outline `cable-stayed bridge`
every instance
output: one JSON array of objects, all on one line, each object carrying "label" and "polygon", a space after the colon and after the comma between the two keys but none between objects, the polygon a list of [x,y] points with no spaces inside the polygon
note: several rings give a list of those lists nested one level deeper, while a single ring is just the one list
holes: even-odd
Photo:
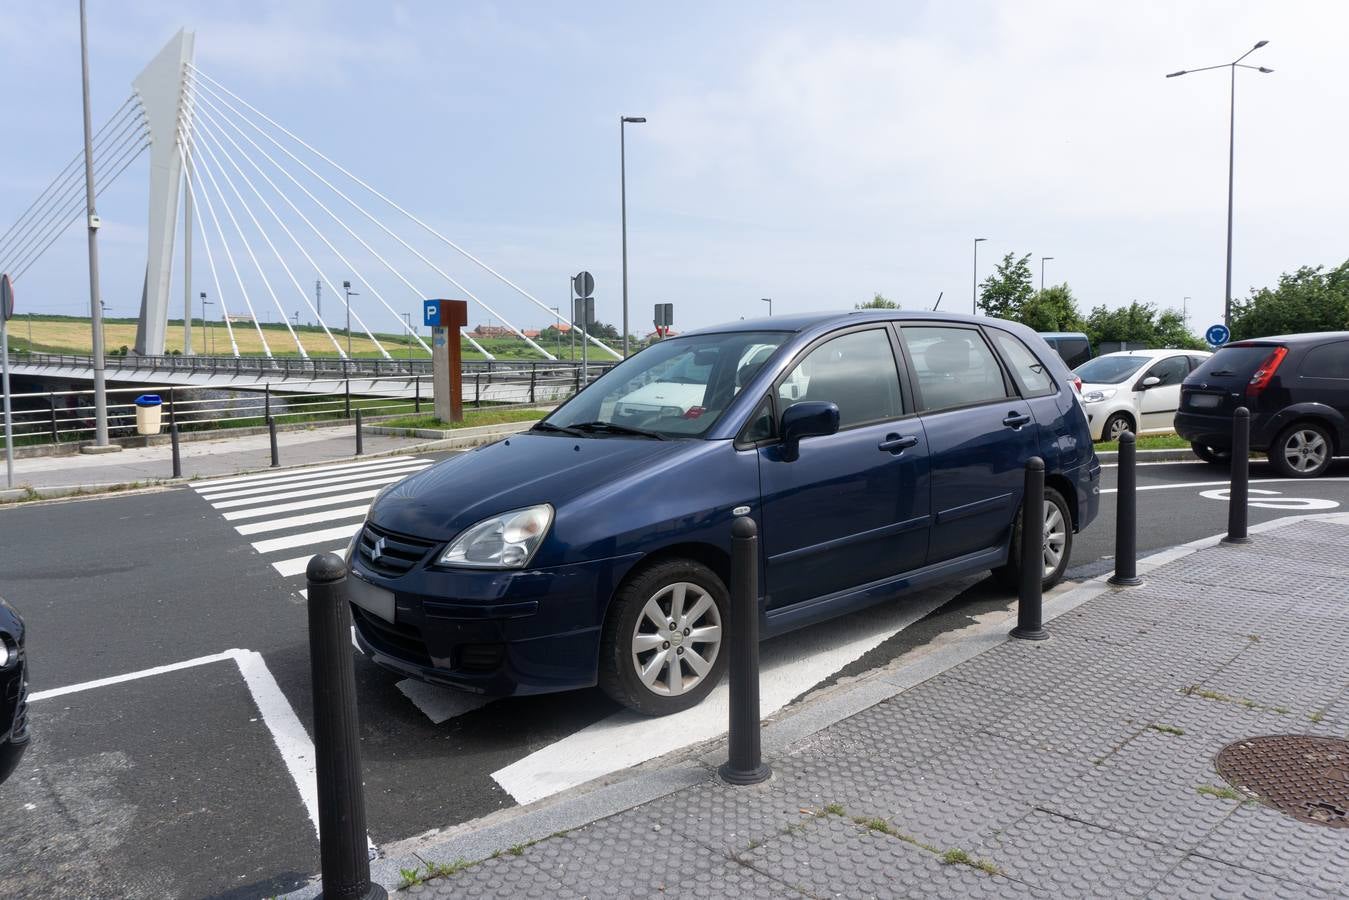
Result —
[{"label": "cable-stayed bridge", "polygon": [[[556,357],[510,319],[542,312],[562,325],[565,316],[194,64],[194,34],[178,32],[133,82],[133,92],[96,132],[93,142],[94,180],[99,193],[123,176],[142,155],[149,154],[147,263],[134,351],[119,368],[153,370],[156,381],[202,383],[191,373],[200,368],[221,377],[228,365],[192,353],[193,304],[204,286],[219,309],[231,357],[262,380],[313,378],[301,363],[313,355],[291,323],[290,309],[305,309],[338,360],[348,361],[349,334],[364,335],[380,359],[345,363],[353,375],[375,370],[377,361],[412,373],[413,365],[394,356],[377,335],[395,333],[431,350],[398,307],[419,309],[422,298],[451,296],[464,299],[519,338],[542,361]],[[19,284],[63,233],[85,216],[82,151],[0,236],[0,268]],[[429,241],[452,252],[447,255],[497,285],[490,300],[470,289],[447,265],[418,247],[414,240]],[[183,356],[165,364],[175,267],[182,283]],[[240,348],[241,332],[252,332],[263,355],[245,365]],[[16,372],[55,365],[35,353],[28,361],[13,355]],[[83,371],[77,357],[59,357],[63,371]],[[468,334],[466,342],[489,362],[496,357]],[[603,356],[622,357],[592,335],[586,336]],[[274,317],[284,328],[263,328],[261,317]],[[205,258],[205,277],[193,271]]]}]

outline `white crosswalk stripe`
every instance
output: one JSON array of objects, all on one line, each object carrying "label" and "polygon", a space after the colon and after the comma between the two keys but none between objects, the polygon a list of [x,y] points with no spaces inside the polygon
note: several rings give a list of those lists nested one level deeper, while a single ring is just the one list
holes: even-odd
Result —
[{"label": "white crosswalk stripe", "polygon": [[305,570],[312,556],[322,552],[344,553],[350,538],[360,529],[369,504],[381,488],[432,466],[432,460],[407,456],[398,456],[203,481],[192,485],[199,496],[209,503],[242,538],[260,537],[248,541],[252,549],[266,557],[279,576],[295,580],[294,588],[303,595]]}]

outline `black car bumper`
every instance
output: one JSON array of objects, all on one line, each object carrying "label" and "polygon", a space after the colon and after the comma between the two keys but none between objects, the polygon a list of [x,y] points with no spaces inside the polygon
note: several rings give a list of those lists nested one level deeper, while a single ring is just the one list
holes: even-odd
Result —
[{"label": "black car bumper", "polygon": [[394,617],[392,621],[353,603],[352,610],[358,647],[377,665],[402,675],[471,692],[495,696],[547,693],[589,687],[597,682],[599,646],[604,613],[615,588],[637,555],[547,569],[516,571],[419,569],[391,579],[366,569],[358,557],[352,564],[363,580],[394,594]]},{"label": "black car bumper", "polygon": [[[1232,442],[1233,417],[1231,413],[1214,415],[1197,414],[1190,412],[1178,412],[1174,420],[1175,431],[1182,439],[1222,450],[1230,450]],[[1250,446],[1252,450],[1266,450],[1273,438],[1268,433],[1266,417],[1252,415],[1250,422]]]}]

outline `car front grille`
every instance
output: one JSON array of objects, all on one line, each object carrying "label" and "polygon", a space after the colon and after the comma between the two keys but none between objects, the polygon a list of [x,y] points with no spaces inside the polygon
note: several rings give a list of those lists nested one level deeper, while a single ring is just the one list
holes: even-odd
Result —
[{"label": "car front grille", "polygon": [[384,575],[395,576],[404,574],[423,559],[435,543],[396,534],[367,523],[362,530],[358,543],[357,551],[361,560],[370,570]]},{"label": "car front grille", "polygon": [[355,623],[362,636],[375,648],[395,657],[423,666],[431,666],[430,654],[418,628],[409,624],[389,622],[353,604],[351,608]]}]

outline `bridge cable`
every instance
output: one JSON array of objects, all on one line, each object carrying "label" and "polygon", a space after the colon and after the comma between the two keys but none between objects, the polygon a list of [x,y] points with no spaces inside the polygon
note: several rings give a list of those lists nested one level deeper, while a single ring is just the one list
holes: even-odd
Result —
[{"label": "bridge cable", "polygon": [[[201,243],[205,250],[212,279],[222,311],[222,319],[225,324],[233,355],[237,358],[241,355],[230,319],[224,293],[222,289],[204,220],[198,216],[197,222],[201,232]],[[184,148],[184,137],[181,127],[181,116],[175,145],[185,176],[193,170],[188,164]],[[184,181],[187,191],[195,206],[200,206],[190,177],[185,177]],[[185,234],[185,240],[191,240],[191,234]],[[266,342],[264,337],[261,342],[266,349]],[[203,308],[203,323],[205,323],[205,312]],[[259,326],[259,334],[261,338],[261,330]],[[255,316],[253,323],[257,324]]]},{"label": "bridge cable", "polygon": [[[310,311],[316,316],[320,326],[334,347],[340,359],[346,359],[347,355],[318,313],[306,289],[302,287],[247,202],[222,164],[210,144],[205,141],[199,141],[197,145],[205,150],[215,165],[219,167],[224,178],[256,229],[275,257]],[[197,133],[220,145],[208,131],[197,127]],[[239,167],[231,159],[230,161],[247,183],[247,178]],[[221,152],[228,158],[222,145]],[[264,199],[263,204],[270,210]]]},{"label": "bridge cable", "polygon": [[[241,157],[264,178],[272,188],[303,220],[308,221],[265,173],[230,136],[221,129],[218,122],[202,107],[196,106],[193,114],[198,117],[205,117],[213,130],[201,129],[202,133],[208,134],[225,157],[235,168],[296,247],[335,295],[342,297],[343,293],[327,275],[290,230],[238,165],[234,158],[220,142],[216,129],[232,144]],[[377,339],[358,313],[348,305],[347,309],[385,359],[392,359],[391,355]]]},{"label": "bridge cable", "polygon": [[[521,287],[411,213],[306,142],[189,62],[186,67],[220,89],[292,139],[404,215],[462,255],[546,311],[553,313],[552,309]],[[592,335],[586,335],[596,346],[618,359],[623,356]],[[559,322],[563,321],[559,312],[556,316]],[[543,351],[549,358],[553,358],[547,351]]]},{"label": "bridge cable", "polygon": [[[500,319],[507,328],[548,359],[557,359],[550,352],[526,336],[503,316],[480,298],[368,212],[359,204],[304,162],[297,157],[274,137],[245,116],[206,85],[199,86],[219,99],[224,106],[274,144],[284,153],[391,237],[415,255],[459,290],[494,316]],[[329,211],[336,219],[341,220]]]}]

